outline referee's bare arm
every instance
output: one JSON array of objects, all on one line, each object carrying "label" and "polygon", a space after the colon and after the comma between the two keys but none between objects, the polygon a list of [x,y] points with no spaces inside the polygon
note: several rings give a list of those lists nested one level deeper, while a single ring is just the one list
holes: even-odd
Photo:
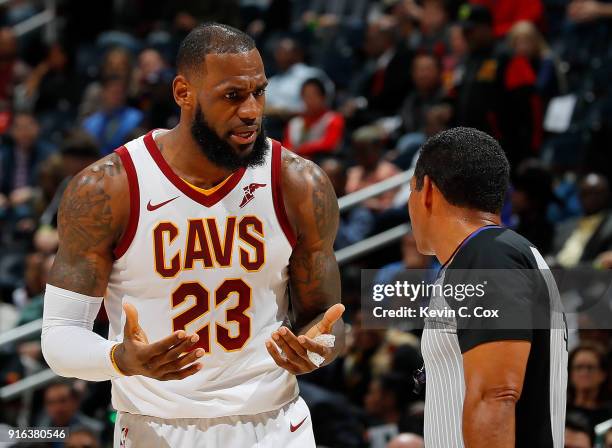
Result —
[{"label": "referee's bare arm", "polygon": [[485,343],[472,348],[463,354],[466,393],[464,402],[462,423],[465,448],[495,447],[500,448],[515,448],[515,406],[521,395],[531,343],[527,341],[512,341],[508,340]]}]

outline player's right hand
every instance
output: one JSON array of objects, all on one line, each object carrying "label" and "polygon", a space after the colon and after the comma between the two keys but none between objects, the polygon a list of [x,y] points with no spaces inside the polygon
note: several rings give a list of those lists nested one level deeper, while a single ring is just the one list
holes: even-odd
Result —
[{"label": "player's right hand", "polygon": [[135,375],[141,375],[164,381],[182,379],[192,375],[199,371],[203,365],[193,362],[205,354],[202,347],[192,351],[188,350],[200,339],[197,334],[187,335],[185,331],[179,330],[164,338],[154,343],[149,343],[148,339],[138,322],[138,314],[136,308],[128,303],[124,303],[123,308],[127,318],[124,327],[124,339],[115,350],[114,357],[117,366],[122,373],[128,376]]}]

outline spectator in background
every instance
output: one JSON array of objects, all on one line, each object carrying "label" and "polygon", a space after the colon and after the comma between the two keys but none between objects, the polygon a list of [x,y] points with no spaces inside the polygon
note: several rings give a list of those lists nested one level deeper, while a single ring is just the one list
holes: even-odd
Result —
[{"label": "spectator in background", "polygon": [[343,113],[358,125],[368,123],[378,118],[396,114],[411,85],[405,81],[410,70],[411,53],[400,43],[396,19],[389,16],[382,16],[368,26],[363,47],[364,52],[367,58],[361,76],[357,76],[353,89],[353,96],[342,107]]},{"label": "spectator in background", "polygon": [[564,448],[592,448],[594,445],[594,440],[595,438],[592,427],[584,417],[578,414],[569,413],[566,418]]},{"label": "spectator in background", "polygon": [[598,174],[592,173],[585,176],[579,184],[579,195],[583,216],[565,221],[557,225],[556,232],[556,262],[561,266],[568,268],[573,267],[581,263],[589,263],[595,260],[602,252],[612,249],[612,215],[609,210],[610,204],[610,189],[608,179]]},{"label": "spectator in background", "polygon": [[502,37],[511,29],[514,24],[520,21],[528,21],[535,24],[540,24],[542,19],[543,11],[542,0],[470,0],[471,4],[481,5],[486,7],[492,12],[493,20],[493,28],[495,37]]},{"label": "spectator in background", "polygon": [[312,78],[316,78],[322,81],[329,96],[334,92],[331,82],[325,73],[318,68],[304,64],[304,51],[296,39],[286,37],[280,40],[276,45],[274,52],[274,58],[278,72],[270,78],[266,91],[266,116],[273,116],[286,119],[293,115],[303,112],[304,108],[300,94],[305,81]]},{"label": "spectator in background", "polygon": [[83,87],[82,82],[74,70],[72,56],[61,43],[56,42],[48,46],[46,56],[32,71],[23,84],[23,94],[20,100],[21,107],[33,109],[40,121],[43,131],[52,133],[62,131],[72,124],[80,101]]},{"label": "spectator in background", "polygon": [[102,105],[101,110],[84,120],[83,124],[83,128],[96,139],[101,149],[102,155],[106,155],[125,143],[127,137],[135,128],[139,126],[143,118],[143,113],[138,109],[131,107],[126,104],[127,87],[125,80],[118,78],[110,78],[103,81],[102,100]]},{"label": "spectator in background", "polygon": [[386,448],[425,448],[424,441],[422,437],[416,434],[410,433],[400,433],[390,441]]},{"label": "spectator in background", "polygon": [[414,85],[414,89],[405,100],[400,111],[402,122],[402,131],[404,135],[400,138],[396,146],[399,152],[414,155],[426,139],[425,130],[427,118],[427,114],[431,107],[439,103],[443,97],[443,92],[441,88],[441,69],[439,60],[431,54],[423,53],[414,57],[412,65],[412,81]]},{"label": "spectator in background", "polygon": [[[334,249],[338,250],[356,243],[366,238],[372,231],[374,227],[375,219],[374,215],[371,210],[360,205],[358,205],[345,212],[341,212],[338,230],[334,244]],[[322,161],[320,165],[322,170],[326,173],[334,189],[336,196],[339,198],[343,197],[346,193],[345,189],[347,180],[347,171],[345,166],[340,160],[333,158],[329,158]]]},{"label": "spectator in background", "polygon": [[[349,194],[386,179],[400,173],[400,170],[392,163],[382,158],[384,143],[386,137],[384,131],[380,128],[376,126],[365,126],[358,129],[353,133],[352,140],[352,152],[357,165],[348,170],[346,189],[346,193]],[[386,192],[376,197],[369,199],[363,205],[375,212],[383,211],[392,205],[394,196],[397,190],[395,189]]]},{"label": "spectator in background", "polygon": [[[174,76],[174,70],[170,68],[159,51],[152,48],[147,48],[140,53],[138,57],[138,62],[135,79],[136,83],[135,100],[137,106],[145,115],[145,122],[148,128],[169,127],[173,127],[178,121],[178,116],[177,107],[171,95],[167,95],[170,92]],[[169,121],[176,118],[176,121]]]},{"label": "spectator in background", "polygon": [[35,297],[41,294],[44,290],[45,283],[43,283],[43,266],[45,259],[44,254],[36,252],[30,252],[25,258],[23,278],[23,282],[18,288],[13,291],[12,300],[13,304],[22,309]]},{"label": "spectator in background", "polygon": [[33,230],[33,211],[31,202],[34,195],[34,188],[37,184],[37,178],[39,167],[53,152],[55,148],[40,138],[40,128],[38,122],[32,113],[20,112],[14,116],[9,136],[0,147],[0,219],[10,219],[18,232],[27,232]]},{"label": "spectator in background", "polygon": [[291,119],[287,125],[283,145],[303,157],[314,160],[323,155],[332,153],[338,149],[343,137],[344,127],[344,119],[341,114],[329,109],[324,83],[315,77],[304,82],[301,91],[301,96],[305,109],[303,113]]},{"label": "spectator in background", "polygon": [[394,372],[389,372],[373,379],[370,384],[369,389],[364,401],[365,410],[369,421],[368,428],[370,443],[373,448],[386,446],[378,441],[378,437],[375,437],[376,429],[386,426],[383,430],[386,434],[395,435],[399,433],[398,425],[407,406],[412,401],[412,383],[404,376]]},{"label": "spectator in background", "polygon": [[44,413],[38,421],[38,427],[66,427],[70,428],[79,427],[85,427],[91,430],[96,434],[100,434],[103,428],[103,424],[86,416],[79,412],[79,403],[80,399],[71,382],[66,382],[62,380],[58,380],[47,386],[44,393]]},{"label": "spectator in background", "polygon": [[455,77],[455,70],[463,60],[468,51],[467,43],[462,28],[459,24],[451,24],[448,29],[449,43],[449,47],[447,52],[442,58],[442,82],[445,93],[449,92],[453,89],[453,85]]},{"label": "spectator in background", "polygon": [[79,117],[82,119],[91,115],[99,110],[102,100],[102,80],[114,78],[123,79],[129,87],[128,91],[133,93],[134,87],[132,84],[133,72],[133,62],[131,53],[126,49],[122,47],[115,47],[110,49],[105,54],[99,72],[98,80],[94,81],[87,86],[84,92],[82,100],[79,107]]},{"label": "spectator in background", "polygon": [[100,448],[100,444],[97,436],[94,432],[87,428],[77,428],[72,430],[66,440],[65,444],[65,448]]},{"label": "spectator in background", "polygon": [[600,346],[593,343],[583,343],[574,349],[570,354],[568,360],[569,371],[568,392],[568,412],[574,412],[583,416],[587,419],[590,427],[592,428],[599,423],[612,418],[612,407],[610,402],[608,401],[606,383],[608,376],[608,365],[605,352]]},{"label": "spectator in background", "polygon": [[[20,84],[27,76],[29,69],[19,58],[17,39],[13,30],[9,27],[0,27],[0,105],[5,104],[0,108],[0,112],[9,110],[13,100],[14,89],[16,85]],[[0,134],[2,134],[5,128],[4,122],[6,122],[6,118],[2,118],[2,123],[0,123]]]},{"label": "spectator in background", "polygon": [[448,5],[448,0],[423,0],[419,17],[420,21],[420,37],[415,45],[419,52],[426,52],[437,58],[441,58],[448,52],[448,26],[450,13]]},{"label": "spectator in background", "polygon": [[530,22],[525,21],[521,21],[512,26],[508,34],[508,42],[509,46],[515,55],[523,57],[528,60],[537,76],[536,84],[536,88],[542,98],[548,100],[554,96],[558,95],[561,91],[565,91],[565,86],[560,71],[549,47],[543,37],[534,25]]},{"label": "spectator in background", "polygon": [[37,250],[47,254],[55,253],[58,244],[57,223],[57,214],[61,198],[66,187],[71,178],[86,167],[100,158],[100,152],[96,141],[85,131],[78,129],[73,129],[66,136],[60,149],[61,167],[61,173],[56,173],[61,176],[62,181],[58,184],[54,186],[53,195],[47,204],[39,219],[39,227],[34,236],[34,244]]},{"label": "spectator in background", "polygon": [[457,125],[473,127],[486,132],[497,138],[506,152],[512,167],[517,167],[521,160],[533,154],[539,149],[542,133],[542,109],[535,91],[536,75],[526,58],[498,56],[495,51],[495,41],[491,13],[486,7],[475,5],[464,5],[460,10],[460,18],[469,50],[465,60],[456,70],[454,89],[450,92],[456,102],[455,112]]},{"label": "spectator in background", "polygon": [[572,0],[568,7],[568,17],[577,22],[588,22],[603,18],[612,18],[612,6],[609,2],[592,0]]},{"label": "spectator in background", "polygon": [[548,221],[547,214],[550,204],[557,200],[554,194],[551,173],[536,159],[525,160],[517,169],[515,178],[512,187],[511,198],[513,218],[515,222],[515,230],[534,244],[542,254],[546,255],[550,253],[553,247],[554,235],[554,225]]},{"label": "spectator in background", "polygon": [[601,448],[612,448],[612,428],[609,428],[604,435],[603,440],[603,447]]}]

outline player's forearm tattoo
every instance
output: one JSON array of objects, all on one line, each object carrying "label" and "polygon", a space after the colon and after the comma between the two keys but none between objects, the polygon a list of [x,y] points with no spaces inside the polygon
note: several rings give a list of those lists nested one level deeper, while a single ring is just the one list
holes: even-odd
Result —
[{"label": "player's forearm tattoo", "polygon": [[[291,257],[290,266],[290,280],[292,301],[294,309],[295,324],[298,328],[308,323],[331,305],[340,299],[340,279],[338,267],[333,250],[333,243],[336,235],[339,219],[337,201],[330,182],[318,166],[310,162],[304,162],[298,161],[294,168],[301,171],[309,181],[304,184],[307,190],[304,195],[303,206],[310,213],[309,221],[298,233],[298,243]],[[319,240],[314,243],[305,240]]]},{"label": "player's forearm tattoo", "polygon": [[113,217],[111,205],[111,197],[105,189],[108,178],[120,175],[123,170],[119,157],[113,153],[82,172],[70,182],[64,194],[58,215],[58,226],[60,246],[49,280],[51,284],[85,294],[92,294],[100,289],[100,285],[106,281],[95,258],[88,254],[91,249],[110,241],[114,238]]}]

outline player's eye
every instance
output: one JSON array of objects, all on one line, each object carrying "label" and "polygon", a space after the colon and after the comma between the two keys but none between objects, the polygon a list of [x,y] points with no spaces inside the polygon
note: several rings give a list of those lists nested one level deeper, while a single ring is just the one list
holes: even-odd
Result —
[{"label": "player's eye", "polygon": [[236,91],[232,91],[225,94],[225,98],[232,100],[238,98],[238,93]]},{"label": "player's eye", "polygon": [[264,95],[266,90],[264,89],[266,88],[259,88],[261,89],[257,89],[254,94],[256,95],[254,96],[262,96]]}]

